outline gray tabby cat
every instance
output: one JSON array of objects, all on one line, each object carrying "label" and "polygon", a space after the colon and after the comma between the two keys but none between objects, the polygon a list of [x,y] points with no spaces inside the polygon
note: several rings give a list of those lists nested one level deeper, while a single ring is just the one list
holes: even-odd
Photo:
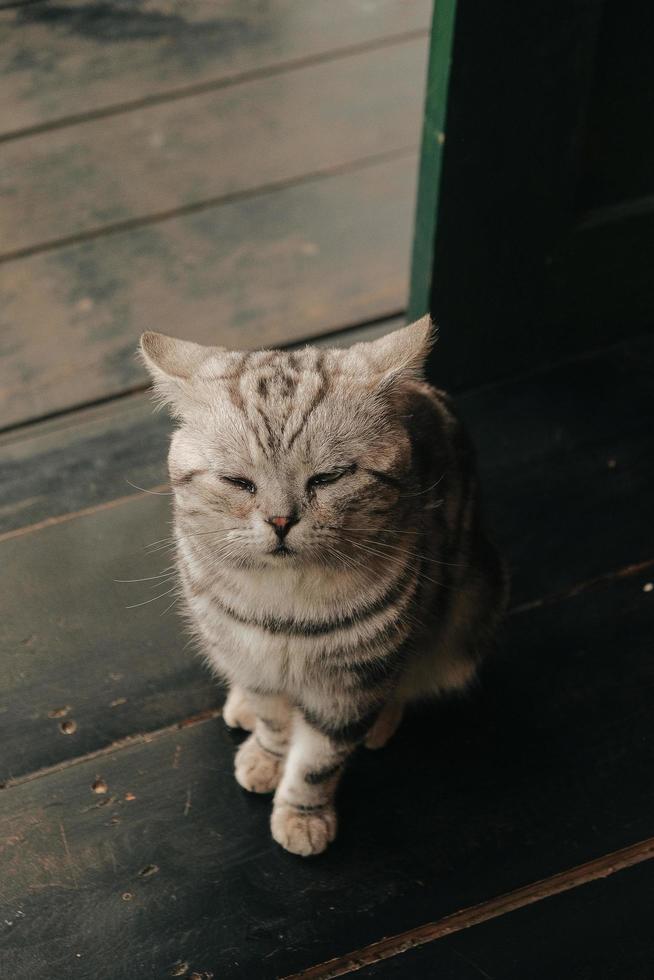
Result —
[{"label": "gray tabby cat", "polygon": [[378,749],[393,735],[407,703],[469,686],[489,645],[505,604],[506,585],[502,564],[482,529],[472,449],[447,397],[420,379],[433,335],[427,318],[380,339],[347,349],[235,352],[146,332],[140,346],[158,394],[181,423],[170,442],[169,471],[175,498],[175,526],[179,571],[188,617],[211,666],[230,687],[224,713],[225,724],[252,732],[236,753],[235,776],[241,786],[254,793],[275,793],[271,821],[272,837],[288,851],[307,856],[323,851],[336,834],[335,793],[345,762],[359,742]]}]

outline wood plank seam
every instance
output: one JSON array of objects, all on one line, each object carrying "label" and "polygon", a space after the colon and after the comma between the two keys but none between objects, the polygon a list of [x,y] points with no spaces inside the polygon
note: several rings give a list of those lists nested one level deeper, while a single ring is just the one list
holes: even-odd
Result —
[{"label": "wood plank seam", "polygon": [[654,858],[654,838],[648,838],[619,850],[529,884],[485,902],[461,910],[438,920],[381,940],[355,951],[287,976],[282,980],[328,980],[356,972],[361,969],[452,934],[456,933],[597,880],[608,877],[620,871]]},{"label": "wood plank seam", "polygon": [[[47,422],[68,417],[72,418],[76,413],[104,405],[110,406],[114,403],[118,403],[143,394],[149,389],[150,385],[146,382],[124,389],[119,394],[111,394],[95,399],[79,403],[74,406],[53,411],[42,415],[36,418],[30,418],[0,428],[0,439],[3,446],[24,439],[29,439],[31,435],[28,430],[35,428]],[[9,440],[8,437],[15,434],[17,438]]]},{"label": "wood plank seam", "polygon": [[626,339],[624,337],[583,351],[574,351],[539,364],[527,370],[521,369],[486,382],[474,382],[461,388],[451,388],[450,392],[460,397],[473,393],[489,392],[518,381],[526,381],[544,376],[553,370],[568,365],[577,365],[582,366],[584,362],[591,361],[613,351],[618,351],[625,348],[626,344],[647,340],[651,334],[648,330],[634,335]]},{"label": "wood plank seam", "polygon": [[22,248],[0,253],[0,263],[4,264],[115,234],[161,223],[169,220],[202,212],[219,206],[272,194],[294,187],[306,185],[325,179],[358,171],[381,164],[408,157],[416,153],[416,146],[411,144],[388,151],[369,155],[336,166],[318,169],[296,177],[275,181],[242,191],[217,195],[200,201],[112,223]]},{"label": "wood plank seam", "polygon": [[63,523],[117,507],[136,500],[142,500],[150,493],[156,494],[170,489],[167,484],[161,484],[136,493],[129,494],[75,511],[46,518],[33,524],[13,529],[0,535],[0,543],[7,540]]},{"label": "wood plank seam", "polygon": [[[115,403],[126,403],[131,399],[142,395],[150,389],[149,382],[145,381],[141,384],[126,388],[117,394],[110,394],[103,397],[51,412],[36,418],[32,418],[0,428],[0,449],[4,446],[32,437],[34,433],[26,430],[32,430],[47,422],[59,419],[69,419],[71,425],[75,424],[74,417],[78,412],[103,406],[111,407]],[[336,326],[325,333],[278,345],[279,349],[295,349],[310,344],[326,345],[332,341],[336,342],[348,334],[384,325],[400,327],[401,323],[393,323],[404,317],[405,309],[396,309],[381,317],[374,317],[350,322],[346,325]]]},{"label": "wood plank seam", "polygon": [[0,791],[6,791],[41,778],[57,774],[80,764],[110,755],[118,751],[142,744],[148,744],[158,739],[190,727],[203,724],[214,720],[222,715],[222,707],[218,708],[211,708],[177,721],[169,725],[147,732],[133,733],[91,752],[62,761],[54,765],[38,769],[20,776],[10,778],[0,784]]},{"label": "wood plank seam", "polygon": [[628,565],[616,570],[611,571],[579,583],[564,591],[555,593],[520,604],[510,609],[509,615],[518,615],[538,608],[574,597],[599,585],[610,581],[637,575],[654,567],[654,558],[637,563]]},{"label": "wood plank seam", "polygon": [[[429,31],[424,28],[391,35],[385,38],[362,42],[320,53],[287,60],[270,66],[243,71],[221,78],[179,88],[82,113],[73,114],[46,122],[0,133],[0,143],[16,140],[109,117],[115,116],[236,86],[240,84],[290,73],[306,68],[328,63],[387,48],[428,37]],[[31,0],[31,2],[42,2],[42,0]]]},{"label": "wood plank seam", "polygon": [[618,203],[595,208],[587,212],[581,217],[576,226],[576,232],[586,232],[615,222],[650,216],[654,210],[654,195],[646,195]]}]

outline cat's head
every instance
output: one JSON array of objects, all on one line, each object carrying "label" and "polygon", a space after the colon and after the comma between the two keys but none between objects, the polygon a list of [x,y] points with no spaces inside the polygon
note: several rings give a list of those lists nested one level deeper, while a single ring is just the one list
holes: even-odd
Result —
[{"label": "cat's head", "polygon": [[176,500],[176,516],[181,532],[195,536],[195,545],[221,562],[250,567],[280,567],[282,562],[334,564],[367,561],[377,531],[394,527],[402,518],[412,451],[406,428],[406,392],[411,383],[421,378],[433,337],[429,317],[374,341],[342,349],[305,348],[301,350],[242,352],[204,346],[148,332],[141,339],[141,353],[154,381],[156,393],[180,424],[172,439],[169,456],[169,473]]}]

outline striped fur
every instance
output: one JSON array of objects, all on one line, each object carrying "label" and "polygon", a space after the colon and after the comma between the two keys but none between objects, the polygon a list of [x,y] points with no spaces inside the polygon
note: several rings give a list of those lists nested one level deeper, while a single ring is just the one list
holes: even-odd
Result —
[{"label": "striped fur", "polygon": [[502,565],[482,529],[473,451],[448,399],[420,379],[432,338],[427,319],[377,341],[342,350],[231,352],[147,334],[141,348],[160,397],[181,423],[170,444],[169,467],[174,493],[178,566],[188,619],[211,666],[230,686],[224,720],[252,732],[236,754],[235,770],[238,783],[254,792],[275,792],[271,827],[276,841],[297,854],[314,854],[324,849],[336,833],[335,791],[348,756],[361,741],[378,748],[392,733],[407,702],[468,686],[490,644],[505,601],[506,585]]}]

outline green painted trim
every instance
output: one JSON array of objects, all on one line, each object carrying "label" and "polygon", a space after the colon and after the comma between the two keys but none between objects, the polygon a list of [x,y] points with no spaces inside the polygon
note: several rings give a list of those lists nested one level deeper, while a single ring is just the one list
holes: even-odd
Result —
[{"label": "green painted trim", "polygon": [[457,0],[435,0],[431,34],[430,49],[415,218],[408,315],[409,323],[429,312],[440,185],[445,138],[445,125],[456,14]]}]

